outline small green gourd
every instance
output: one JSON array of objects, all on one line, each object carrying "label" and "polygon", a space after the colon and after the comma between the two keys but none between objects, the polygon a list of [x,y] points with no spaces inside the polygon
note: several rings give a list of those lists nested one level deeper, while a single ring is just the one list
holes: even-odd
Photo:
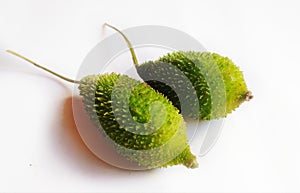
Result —
[{"label": "small green gourd", "polygon": [[8,52],[25,60],[40,68],[65,80],[79,85],[80,94],[83,98],[86,110],[91,120],[94,124],[106,137],[110,139],[117,151],[131,161],[144,168],[155,168],[164,167],[182,164],[189,168],[196,168],[198,165],[195,156],[191,153],[187,138],[185,122],[177,110],[166,97],[156,91],[146,84],[131,78],[127,76],[114,73],[98,75],[90,75],[83,78],[79,81],[70,79],[60,75],[12,51],[8,50]]},{"label": "small green gourd", "polygon": [[139,76],[150,86],[168,98],[176,108],[178,108],[184,117],[197,118],[208,120],[220,118],[224,117],[241,105],[244,101],[248,101],[253,98],[252,94],[248,89],[244,79],[243,74],[235,64],[228,58],[215,53],[187,51],[179,51],[173,52],[161,57],[155,61],[147,61],[141,64],[138,63],[134,50],[129,40],[124,33],[109,24],[104,24],[115,30],[123,36],[129,47],[135,67]]}]

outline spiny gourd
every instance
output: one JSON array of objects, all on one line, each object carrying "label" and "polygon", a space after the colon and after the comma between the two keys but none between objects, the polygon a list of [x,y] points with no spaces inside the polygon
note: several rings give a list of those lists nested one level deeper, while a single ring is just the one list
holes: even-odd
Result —
[{"label": "spiny gourd", "polygon": [[194,168],[198,166],[195,156],[191,153],[187,139],[185,122],[177,110],[167,98],[153,89],[147,84],[131,78],[127,76],[114,73],[98,75],[90,75],[83,78],[80,81],[69,79],[43,67],[32,61],[12,51],[8,52],[22,58],[36,66],[53,74],[67,81],[79,84],[80,95],[83,97],[83,102],[91,120],[99,130],[101,132],[110,139],[117,151],[130,160],[144,168],[153,168],[164,167],[182,164],[189,168]]},{"label": "spiny gourd", "polygon": [[163,94],[172,102],[175,107],[179,109],[184,117],[198,118],[207,120],[225,117],[245,101],[249,100],[253,97],[251,92],[248,90],[242,73],[236,65],[228,58],[215,53],[187,51],[188,52],[180,51],[173,52],[161,57],[155,61],[148,61],[139,65],[133,48],[129,40],[124,33],[109,24],[104,24],[115,30],[123,36],[129,47],[135,67],[139,76],[149,85],[156,90]]}]

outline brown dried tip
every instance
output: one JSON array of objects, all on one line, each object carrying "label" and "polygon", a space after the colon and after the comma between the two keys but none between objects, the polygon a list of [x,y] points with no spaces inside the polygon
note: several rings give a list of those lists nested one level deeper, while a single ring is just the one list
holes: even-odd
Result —
[{"label": "brown dried tip", "polygon": [[189,168],[194,169],[199,167],[199,165],[196,160],[189,166]]},{"label": "brown dried tip", "polygon": [[251,91],[248,91],[245,98],[246,101],[250,101],[254,96],[253,96]]},{"label": "brown dried tip", "polygon": [[191,162],[184,164],[187,168],[189,168],[193,169],[198,168],[199,165],[196,159],[192,160]]}]

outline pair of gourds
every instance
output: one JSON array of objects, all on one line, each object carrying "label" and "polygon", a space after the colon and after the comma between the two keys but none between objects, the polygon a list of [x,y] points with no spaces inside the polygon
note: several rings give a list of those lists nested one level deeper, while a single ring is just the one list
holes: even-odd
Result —
[{"label": "pair of gourds", "polygon": [[236,65],[228,58],[214,53],[204,52],[185,52],[179,51],[170,53],[154,61],[149,61],[139,65],[130,42],[124,34],[113,26],[106,24],[120,33],[128,44],[138,74],[146,82],[141,82],[124,75],[113,73],[87,76],[78,81],[64,77],[10,50],[8,52],[20,57],[40,68],[49,72],[67,81],[79,84],[79,88],[87,113],[94,124],[114,145],[117,151],[131,161],[137,163],[140,167],[153,168],[164,167],[182,164],[189,168],[196,168],[198,164],[195,156],[191,153],[187,138],[184,117],[197,118],[204,120],[210,120],[224,117],[235,109],[242,103],[252,98],[252,94],[248,90],[242,73]]}]

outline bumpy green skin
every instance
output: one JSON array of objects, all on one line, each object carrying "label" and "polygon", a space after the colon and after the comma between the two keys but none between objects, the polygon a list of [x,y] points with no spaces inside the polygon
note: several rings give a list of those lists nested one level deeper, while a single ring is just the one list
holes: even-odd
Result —
[{"label": "bumpy green skin", "polygon": [[[199,117],[203,119],[210,115],[211,103],[211,99],[209,93],[209,88],[203,75],[197,66],[188,58],[184,54],[173,52],[175,53],[169,54],[155,62],[150,61],[143,64],[137,67],[137,71],[141,78],[148,84],[156,90],[165,95],[172,103],[176,108],[180,110],[183,115],[187,117]],[[185,112],[183,112],[181,106],[186,108]],[[180,101],[179,96],[183,96]],[[189,96],[192,95],[193,97]]]},{"label": "bumpy green skin", "polygon": [[163,95],[157,92],[149,86],[126,76],[113,73],[109,74],[87,76],[81,80],[79,88],[87,111],[92,121],[103,134],[110,139],[115,146],[118,152],[143,167],[152,168],[165,167],[175,165],[182,164],[192,169],[197,166],[196,158],[190,151],[187,140],[185,123],[178,111]]},{"label": "bumpy green skin", "polygon": [[242,71],[227,57],[223,57],[218,54],[215,53],[211,54],[219,68],[222,75],[226,90],[226,114],[230,113],[246,100],[248,92],[249,92],[246,84],[244,79]]},{"label": "bumpy green skin", "polygon": [[[165,95],[173,104],[177,108],[181,111],[183,106],[187,106],[189,110],[182,113],[184,117],[198,118],[206,120],[220,118],[224,117],[238,107],[242,102],[246,100],[246,96],[248,92],[242,73],[239,69],[229,58],[220,56],[219,54],[204,52],[173,52],[164,56],[153,62],[150,61],[137,66],[137,71],[141,78],[157,91]],[[196,92],[197,96],[197,100],[191,100],[189,95],[185,96],[184,100],[180,100],[172,88],[181,89],[185,89],[187,93],[191,92],[192,88],[188,87],[185,82],[181,81],[183,79],[182,75],[188,78]],[[168,86],[161,82],[170,82],[173,81],[175,85]],[[174,68],[169,67],[165,67],[166,62],[170,66],[174,66]],[[181,74],[177,73],[181,70]]]}]

